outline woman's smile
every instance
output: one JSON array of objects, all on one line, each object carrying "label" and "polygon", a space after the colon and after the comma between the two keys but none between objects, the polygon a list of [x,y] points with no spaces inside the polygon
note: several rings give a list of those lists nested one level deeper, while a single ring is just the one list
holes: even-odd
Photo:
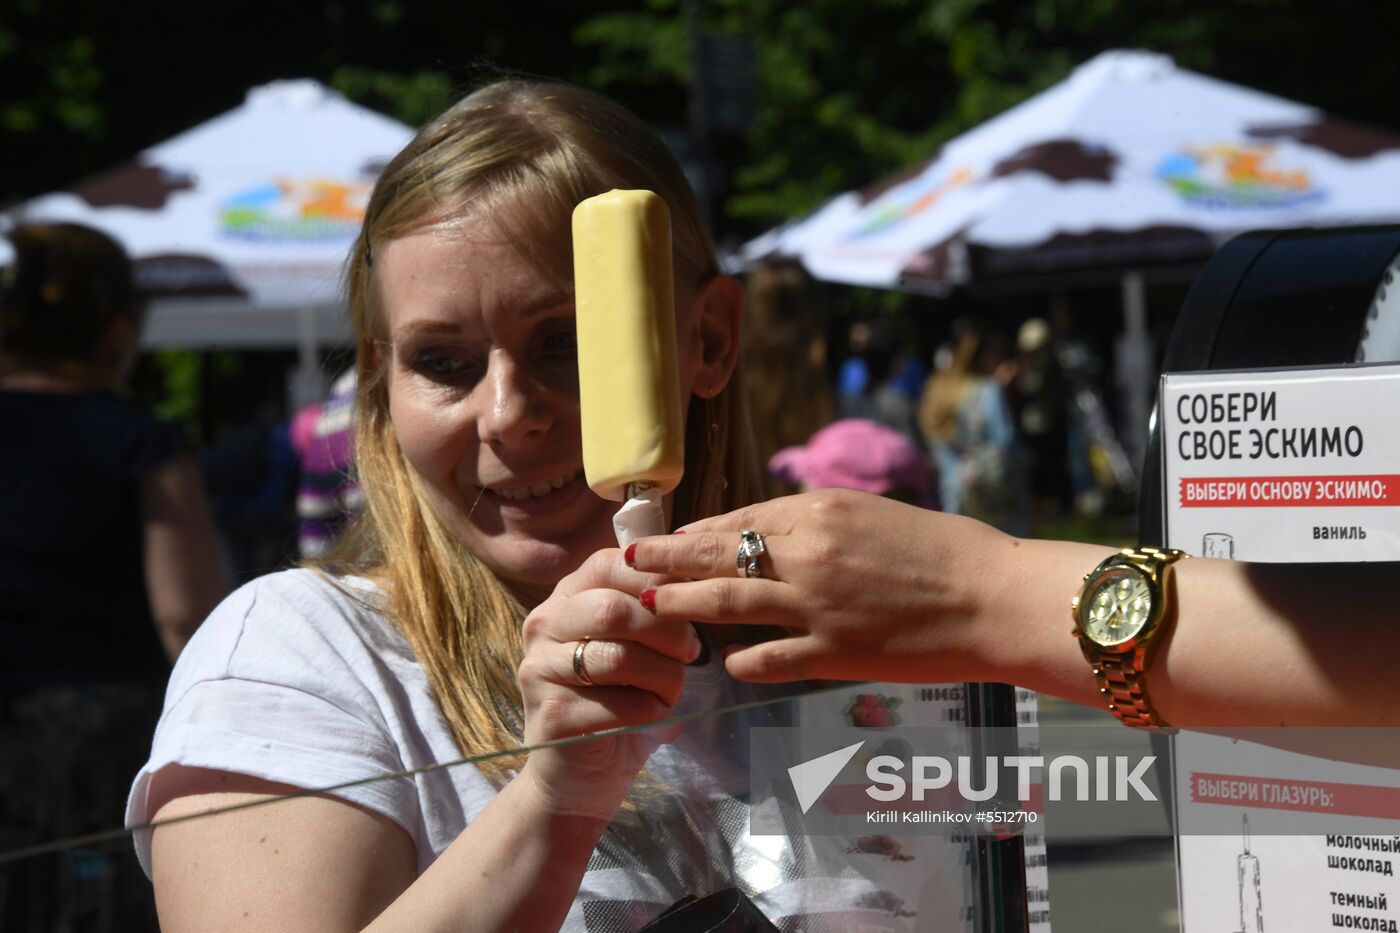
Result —
[{"label": "woman's smile", "polygon": [[505,517],[518,521],[555,512],[572,504],[583,493],[591,494],[583,478],[582,469],[577,469],[568,473],[554,477],[546,481],[523,481],[515,479],[478,487],[483,498],[489,497]]},{"label": "woman's smile", "polygon": [[508,499],[521,500],[544,498],[577,477],[579,471],[575,470],[542,483],[510,483],[494,484],[483,486],[488,492]]}]

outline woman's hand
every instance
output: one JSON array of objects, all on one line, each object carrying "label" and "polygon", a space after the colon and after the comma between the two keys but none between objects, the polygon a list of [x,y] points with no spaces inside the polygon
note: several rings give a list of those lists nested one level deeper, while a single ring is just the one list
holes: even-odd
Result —
[{"label": "woman's hand", "polygon": [[[656,722],[669,717],[684,685],[684,665],[699,655],[701,647],[693,627],[683,621],[661,620],[644,608],[638,597],[644,590],[662,585],[667,578],[630,569],[617,548],[598,552],[557,585],[552,595],[529,615],[524,624],[524,657],[518,673],[525,707],[525,741],[530,745],[622,727]],[[557,811],[611,818],[657,739],[634,732],[532,752],[524,772]],[[582,643],[581,662],[588,684],[576,672],[575,659]],[[663,741],[674,739],[677,729],[660,735]]]},{"label": "woman's hand", "polygon": [[[987,670],[987,588],[1005,586],[1015,566],[1007,560],[1022,543],[980,522],[921,509],[870,495],[842,490],[825,490],[767,502],[685,526],[683,535],[642,539],[633,556],[638,570],[694,580],[661,585],[654,596],[658,619],[782,626],[792,636],[728,652],[725,666],[738,679],[767,682],[814,678],[924,683],[976,679]],[[749,528],[765,535],[767,553],[759,559],[763,579],[742,578],[735,567],[741,532]]]}]

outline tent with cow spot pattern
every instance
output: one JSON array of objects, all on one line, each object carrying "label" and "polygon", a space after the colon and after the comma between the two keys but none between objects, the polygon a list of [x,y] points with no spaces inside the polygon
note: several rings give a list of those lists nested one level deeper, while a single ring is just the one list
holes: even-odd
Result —
[{"label": "tent with cow spot pattern", "polygon": [[318,360],[319,346],[349,341],[341,280],[348,251],[359,230],[370,191],[383,166],[413,137],[412,128],[355,104],[314,80],[287,80],[252,88],[242,105],[140,153],[132,161],[59,192],[33,199],[9,212],[6,221],[69,221],[97,227],[122,243],[134,261],[138,285],[151,302],[143,340],[146,346],[200,349],[299,347],[302,356],[293,401],[317,400],[324,391]]},{"label": "tent with cow spot pattern", "polygon": [[924,163],[858,191],[839,195],[811,214],[745,244],[742,257],[749,264],[771,257],[795,257],[819,280],[939,295],[962,286],[994,293],[1122,281],[1125,331],[1119,350],[1119,370],[1138,374],[1125,385],[1131,419],[1142,428],[1130,443],[1143,440],[1154,383],[1146,324],[1144,275],[1188,281],[1221,242],[1244,231],[1264,228],[1327,227],[1400,221],[1400,136],[1336,119],[1311,107],[1180,69],[1168,57],[1137,51],[1109,51],[1080,66],[1067,79],[949,142]]}]

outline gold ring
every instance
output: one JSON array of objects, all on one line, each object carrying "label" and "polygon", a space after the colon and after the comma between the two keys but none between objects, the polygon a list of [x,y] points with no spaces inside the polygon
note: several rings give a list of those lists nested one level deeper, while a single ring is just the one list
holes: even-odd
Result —
[{"label": "gold ring", "polygon": [[585,637],[578,641],[574,650],[572,660],[573,670],[578,681],[585,686],[594,686],[594,682],[590,677],[587,672],[584,656],[585,649],[590,639]]}]

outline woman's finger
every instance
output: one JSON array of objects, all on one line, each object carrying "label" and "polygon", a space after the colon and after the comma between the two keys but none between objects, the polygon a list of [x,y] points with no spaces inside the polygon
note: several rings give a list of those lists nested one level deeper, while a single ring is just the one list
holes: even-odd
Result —
[{"label": "woman's finger", "polygon": [[659,618],[646,608],[640,598],[616,590],[596,588],[562,600],[555,600],[537,609],[526,621],[523,634],[527,650],[540,640],[557,644],[577,642],[585,638],[637,643],[662,656],[683,664],[693,660],[702,652],[696,631],[686,620]]},{"label": "woman's finger", "polygon": [[637,596],[644,590],[668,582],[667,578],[657,574],[638,571],[625,562],[622,549],[610,548],[595,552],[575,571],[562,579],[555,589],[554,594],[560,596],[572,596],[588,590],[601,589],[611,589]]},{"label": "woman's finger", "polygon": [[786,534],[791,532],[794,525],[791,499],[778,499],[767,502],[750,505],[728,513],[699,520],[683,526],[679,531],[684,532],[684,536],[707,533],[736,533],[750,528],[762,531],[766,534]]},{"label": "woman's finger", "polygon": [[548,678],[559,684],[580,688],[586,693],[588,688],[631,687],[650,693],[667,707],[675,706],[684,685],[684,667],[682,663],[659,654],[636,642],[589,639],[555,645],[548,649],[547,658],[536,657],[531,663],[547,669]]},{"label": "woman's finger", "polygon": [[708,623],[745,624],[805,628],[796,606],[797,590],[778,580],[725,578],[667,584],[657,589],[652,600],[657,618],[663,620],[688,620]]},{"label": "woman's finger", "polygon": [[812,668],[821,655],[811,636],[798,636],[766,642],[751,646],[729,649],[725,656],[725,667],[729,674],[739,680],[758,683],[778,683],[817,678],[820,674]]},{"label": "woman's finger", "polygon": [[[782,534],[752,533],[758,529],[742,529],[751,533],[747,536],[740,532],[703,532],[681,535],[657,536],[640,539],[627,553],[631,565],[641,571],[674,579],[691,579],[758,578],[770,580],[784,580],[784,556],[791,540]],[[745,571],[749,561],[757,561],[757,572]]]},{"label": "woman's finger", "polygon": [[554,687],[552,696],[543,698],[527,711],[526,744],[534,744],[630,726],[659,722],[671,717],[671,707],[649,691],[626,687],[599,687],[566,692]]}]

